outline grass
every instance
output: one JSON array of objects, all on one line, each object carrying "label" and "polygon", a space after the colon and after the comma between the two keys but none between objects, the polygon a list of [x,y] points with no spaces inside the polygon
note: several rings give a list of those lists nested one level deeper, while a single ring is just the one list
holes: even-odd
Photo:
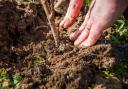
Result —
[{"label": "grass", "polygon": [[15,73],[14,75],[10,76],[8,75],[6,69],[2,68],[0,68],[0,89],[14,89],[14,88],[19,86],[21,79],[21,77],[19,73]]}]

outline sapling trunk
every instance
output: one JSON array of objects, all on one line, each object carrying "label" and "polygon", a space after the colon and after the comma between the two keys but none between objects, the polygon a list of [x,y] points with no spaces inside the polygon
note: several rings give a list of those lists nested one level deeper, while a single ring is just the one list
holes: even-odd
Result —
[{"label": "sapling trunk", "polygon": [[51,30],[55,41],[56,46],[58,46],[59,42],[59,30],[56,29],[56,27],[53,13],[52,9],[51,9],[49,4],[48,1],[49,0],[41,0],[41,4],[42,4],[47,17]]}]

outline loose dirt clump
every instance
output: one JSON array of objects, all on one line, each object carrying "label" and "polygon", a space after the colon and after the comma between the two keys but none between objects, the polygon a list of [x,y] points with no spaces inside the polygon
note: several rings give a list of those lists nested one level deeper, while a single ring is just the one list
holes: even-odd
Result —
[{"label": "loose dirt clump", "polygon": [[[101,83],[107,88],[102,88],[105,89],[111,89],[107,87],[112,84],[122,84],[121,83],[121,82],[117,80],[113,80],[112,82],[107,79],[103,77],[101,70],[105,68],[112,67],[117,62],[118,58],[118,52],[120,51],[114,49],[113,47],[110,43],[110,39],[109,35],[112,33],[105,31],[103,35],[99,41],[96,45],[88,48],[80,49],[74,47],[72,42],[68,39],[68,36],[70,32],[66,30],[61,31],[60,36],[60,45],[59,47],[55,47],[54,41],[43,9],[41,3],[40,5],[39,1],[34,2],[30,2],[23,0],[14,0],[12,1],[0,1],[0,67],[8,69],[8,72],[10,75],[18,71],[22,77],[22,79],[21,84],[15,89],[83,89],[91,87],[91,88],[95,86],[95,84],[99,84]],[[68,29],[73,29],[71,30],[77,29],[83,18],[81,15],[77,20],[77,22],[70,28]],[[57,13],[56,18],[56,23],[58,23],[58,19],[62,19],[61,18]],[[117,89],[121,89],[121,86],[119,85]],[[93,88],[96,89],[100,89],[98,88]],[[104,81],[103,83],[100,81]]]}]

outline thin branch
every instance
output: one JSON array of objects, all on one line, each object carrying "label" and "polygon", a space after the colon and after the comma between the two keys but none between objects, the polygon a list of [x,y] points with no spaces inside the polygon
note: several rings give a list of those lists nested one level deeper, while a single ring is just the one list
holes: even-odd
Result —
[{"label": "thin branch", "polygon": [[52,10],[50,7],[49,2],[48,4],[48,0],[41,0],[41,4],[42,4],[47,17],[51,30],[55,41],[56,46],[58,46],[59,42],[59,31],[56,29],[54,17]]}]

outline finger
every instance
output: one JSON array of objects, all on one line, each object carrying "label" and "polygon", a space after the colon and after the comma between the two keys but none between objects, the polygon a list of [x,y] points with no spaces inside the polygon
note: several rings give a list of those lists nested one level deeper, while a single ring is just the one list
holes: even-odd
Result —
[{"label": "finger", "polygon": [[[71,34],[69,38],[72,40],[76,40],[84,29],[85,29],[86,26],[86,24],[88,24],[88,28],[92,27],[91,26],[91,22],[90,21],[92,20],[88,21],[91,13],[91,11],[94,5],[95,1],[96,0],[93,0],[91,4],[88,12],[83,23],[78,30]],[[75,45],[79,45],[77,44],[81,43],[82,40],[77,40],[75,43]],[[85,31],[86,31],[87,30],[85,30]],[[88,33],[88,32],[87,31],[87,33]]]},{"label": "finger", "polygon": [[[85,19],[83,23],[78,30],[71,34],[69,38],[71,39],[69,40],[76,40],[77,38],[85,28],[88,20],[89,18],[89,14],[91,13],[87,13],[87,16],[86,14]],[[88,23],[89,28],[90,27],[89,24],[91,23]]]},{"label": "finger", "polygon": [[79,29],[72,33],[71,34],[69,37],[71,41],[72,39],[73,41],[77,39],[77,38],[81,33],[84,29],[86,25],[86,24],[85,20],[82,25],[81,25]]},{"label": "finger", "polygon": [[[85,19],[83,23],[80,27],[79,30],[76,31],[70,35],[70,39],[72,40],[76,40],[77,38],[84,29],[85,29],[86,25],[87,24],[88,24],[88,25],[89,27],[88,28],[92,27],[91,26],[90,22],[87,20],[89,20],[89,19],[91,12],[91,11],[94,6],[95,0],[93,0],[90,6],[88,13],[86,15]],[[89,23],[86,23],[88,22],[89,22]],[[91,20],[90,19],[90,21],[91,21]]]},{"label": "finger", "polygon": [[64,19],[60,24],[60,26],[63,26],[65,28],[69,27],[71,25],[78,15],[83,4],[83,0],[71,0],[71,2],[70,2],[68,10]]},{"label": "finger", "polygon": [[93,25],[91,28],[88,38],[85,40],[83,40],[85,41],[81,43],[79,47],[88,47],[94,45],[97,41],[101,35],[103,28],[99,26],[101,25]]},{"label": "finger", "polygon": [[85,18],[85,22],[87,22],[89,19],[93,8],[96,0],[93,0],[90,5],[88,12]]},{"label": "finger", "polygon": [[86,41],[87,36],[88,38],[89,30],[88,29],[84,29],[75,41],[74,44],[76,46],[77,46],[83,42],[85,39]]},{"label": "finger", "polygon": [[[92,21],[91,19],[89,20],[88,21],[85,26],[86,26],[79,36],[77,38],[75,42],[74,41],[74,45],[76,45],[76,46],[83,42],[87,37],[89,33],[90,27],[91,29]],[[82,26],[81,29],[83,29]]]},{"label": "finger", "polygon": [[64,27],[68,27],[72,25],[73,21],[77,18],[75,17],[78,17],[80,10],[83,4],[83,0],[78,0],[76,4],[72,10],[72,12],[70,12],[71,17],[69,22],[68,20],[67,20],[64,25]]}]

